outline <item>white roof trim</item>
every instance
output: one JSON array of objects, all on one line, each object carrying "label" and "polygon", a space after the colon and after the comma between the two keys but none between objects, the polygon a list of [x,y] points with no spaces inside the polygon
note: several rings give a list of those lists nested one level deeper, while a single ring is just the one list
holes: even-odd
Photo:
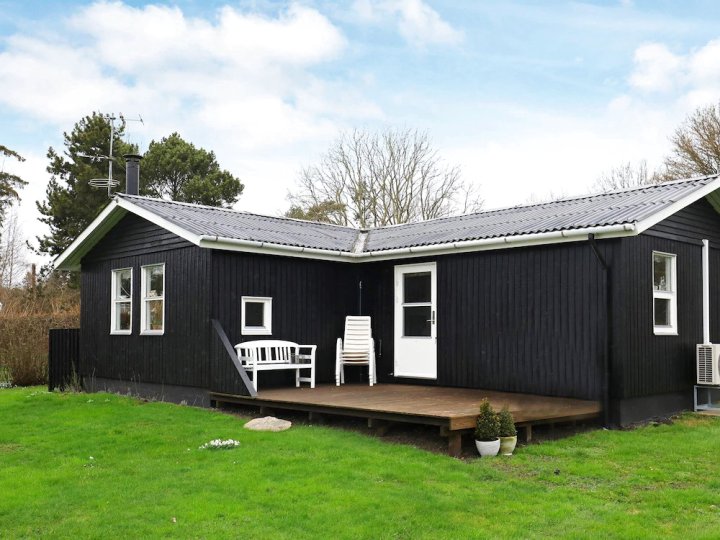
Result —
[{"label": "white roof trim", "polygon": [[657,212],[641,221],[637,223],[637,233],[639,234],[654,226],[691,204],[709,195],[716,190],[720,189],[720,177],[713,180],[704,186],[694,191],[685,197],[668,206],[667,208]]},{"label": "white roof trim", "polygon": [[54,268],[61,270],[78,270],[80,267],[80,258],[91,249],[100,238],[122,218],[125,212],[121,212],[115,213],[116,209],[119,207],[118,200],[114,199],[68,247],[65,251],[58,256],[54,261]]},{"label": "white roof trim", "polygon": [[624,224],[509,236],[420,246],[361,253],[317,249],[262,242],[212,236],[201,236],[198,246],[213,249],[271,254],[347,262],[365,262],[392,259],[414,258],[423,256],[476,251],[502,249],[506,248],[569,242],[587,240],[589,234],[594,234],[598,239],[637,235],[635,224],[626,223]]}]

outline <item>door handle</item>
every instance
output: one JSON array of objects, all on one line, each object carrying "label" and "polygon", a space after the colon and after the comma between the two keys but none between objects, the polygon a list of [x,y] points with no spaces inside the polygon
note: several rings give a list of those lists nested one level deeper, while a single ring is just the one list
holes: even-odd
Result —
[{"label": "door handle", "polygon": [[429,323],[435,324],[435,312],[434,309],[431,313],[431,319],[426,320],[426,322],[431,322]]}]

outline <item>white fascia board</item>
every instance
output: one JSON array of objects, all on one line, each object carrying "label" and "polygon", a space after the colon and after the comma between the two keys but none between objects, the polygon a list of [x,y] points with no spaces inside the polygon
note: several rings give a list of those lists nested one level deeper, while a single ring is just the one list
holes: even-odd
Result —
[{"label": "white fascia board", "polygon": [[645,231],[691,204],[709,195],[720,188],[720,177],[719,177],[681,199],[671,204],[662,210],[648,217],[637,223],[637,233],[639,234]]},{"label": "white fascia board", "polygon": [[365,262],[435,256],[463,253],[495,250],[586,241],[589,234],[594,234],[597,239],[602,239],[633,236],[637,234],[632,224],[624,224],[619,226],[590,228],[556,232],[513,236],[472,241],[466,241],[451,243],[372,252],[363,254],[362,258],[355,262]]},{"label": "white fascia board", "polygon": [[82,257],[114,226],[129,212],[133,213],[187,240],[195,245],[199,245],[199,236],[192,233],[176,225],[157,215],[138,206],[127,200],[117,197],[111,201],[108,205],[63,253],[54,260],[54,267],[59,270],[79,270]]},{"label": "white fascia board", "polygon": [[199,247],[249,253],[253,253],[291,257],[325,260],[340,262],[356,262],[352,253],[329,250],[325,250],[292,246],[262,242],[210,236],[200,236],[198,243]]},{"label": "white fascia board", "polygon": [[200,245],[201,236],[193,233],[161,217],[156,214],[141,207],[123,198],[117,198],[120,207],[125,209],[154,224],[159,226],[188,241],[196,245]]},{"label": "white fascia board", "polygon": [[80,260],[97,242],[108,231],[125,215],[125,211],[117,211],[119,205],[116,199],[109,203],[97,217],[82,232],[53,262],[55,268],[59,270],[79,270],[80,266]]}]

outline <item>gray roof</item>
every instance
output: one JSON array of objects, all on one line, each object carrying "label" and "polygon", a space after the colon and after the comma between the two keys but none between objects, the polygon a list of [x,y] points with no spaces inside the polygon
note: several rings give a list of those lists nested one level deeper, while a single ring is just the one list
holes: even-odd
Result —
[{"label": "gray roof", "polygon": [[[407,224],[369,229],[362,252],[374,252],[419,246],[587,228],[637,223],[662,211],[718,178],[714,175],[705,177],[646,186],[639,188],[595,195],[569,198],[545,203],[521,206]],[[194,234],[351,253],[361,231],[353,228],[286,218],[265,216],[245,212],[136,196],[119,195],[124,199]]]},{"label": "gray roof", "polygon": [[145,197],[118,194],[124,199],[196,235],[215,236],[227,238],[327,250],[351,252],[357,237],[357,230],[353,228],[286,218],[259,215],[246,212],[193,204],[182,203]]},{"label": "gray roof", "polygon": [[376,251],[408,247],[558,231],[564,231],[589,227],[597,227],[639,222],[657,213],[719,177],[715,175],[705,177],[645,186],[640,188],[587,196],[570,198],[538,204],[519,206],[415,223],[378,228],[370,231],[365,247],[366,251]]}]

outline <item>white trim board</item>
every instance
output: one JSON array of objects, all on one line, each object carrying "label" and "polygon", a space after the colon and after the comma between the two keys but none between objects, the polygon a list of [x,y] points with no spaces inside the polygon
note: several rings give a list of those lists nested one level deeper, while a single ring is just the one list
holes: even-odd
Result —
[{"label": "white trim board", "polygon": [[686,207],[704,197],[708,197],[712,193],[720,188],[720,178],[717,178],[704,186],[699,188],[682,199],[673,203],[662,210],[637,223],[637,234],[642,233]]},{"label": "white trim board", "polygon": [[66,250],[55,259],[54,264],[55,268],[62,270],[78,270],[80,267],[80,259],[88,252],[104,237],[106,233],[120,221],[128,211],[119,208],[118,199],[114,199],[70,245]]}]

